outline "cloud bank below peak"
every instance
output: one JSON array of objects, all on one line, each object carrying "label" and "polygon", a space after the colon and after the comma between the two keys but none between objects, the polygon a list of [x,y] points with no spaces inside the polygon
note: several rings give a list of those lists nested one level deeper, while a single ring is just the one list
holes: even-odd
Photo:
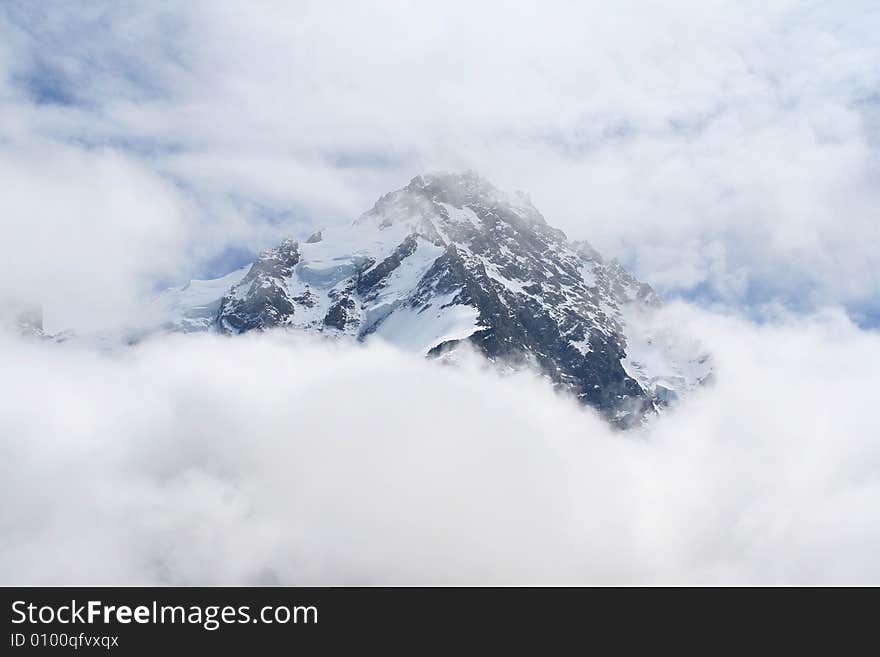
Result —
[{"label": "cloud bank below peak", "polygon": [[166,336],[114,354],[2,337],[0,349],[6,371],[0,396],[0,480],[16,503],[3,506],[0,580],[6,584],[406,584],[657,583],[864,584],[880,581],[875,555],[880,547],[878,418],[873,403],[880,366],[880,340],[834,313],[760,327],[678,306],[675,311],[709,337],[719,364],[717,381],[639,434],[624,436],[526,372],[502,378],[468,361],[455,368],[413,358],[378,344],[356,348],[279,334],[248,335],[231,340],[209,335]]}]

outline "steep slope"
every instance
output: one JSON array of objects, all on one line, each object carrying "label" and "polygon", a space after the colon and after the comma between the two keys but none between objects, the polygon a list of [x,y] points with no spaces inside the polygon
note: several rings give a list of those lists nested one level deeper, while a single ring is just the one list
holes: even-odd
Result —
[{"label": "steep slope", "polygon": [[[444,355],[466,340],[493,362],[536,365],[553,383],[601,411],[620,426],[630,426],[700,382],[709,372],[710,364],[697,345],[680,346],[674,334],[661,335],[643,318],[662,303],[658,295],[615,261],[606,262],[587,242],[570,242],[562,231],[552,228],[524,194],[505,195],[475,173],[418,175],[404,188],[387,194],[350,226],[325,230],[300,243],[289,240],[261,254],[243,277],[215,302],[200,298],[198,308],[217,308],[213,327],[227,333],[286,327],[360,339],[382,339],[424,355]],[[638,358],[627,352],[628,332],[640,350]],[[199,289],[217,289],[203,280]]]},{"label": "steep slope", "polygon": [[170,288],[160,295],[154,304],[154,314],[158,317],[165,318],[164,328],[184,332],[194,332],[208,330],[214,325],[222,298],[233,286],[237,284],[248,274],[252,267],[248,265],[216,279],[202,280],[193,280],[183,286]]}]

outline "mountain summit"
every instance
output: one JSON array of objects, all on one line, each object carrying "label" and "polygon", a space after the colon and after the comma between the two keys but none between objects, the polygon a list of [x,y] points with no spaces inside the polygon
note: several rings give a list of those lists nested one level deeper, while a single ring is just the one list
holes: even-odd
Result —
[{"label": "mountain summit", "polygon": [[586,242],[570,242],[563,232],[550,226],[524,193],[504,194],[474,172],[420,174],[405,187],[385,195],[349,226],[321,230],[302,243],[289,239],[260,255],[252,265],[214,281],[197,281],[165,293],[165,304],[176,313],[174,325],[185,330],[208,329],[230,334],[281,327],[367,340],[378,338],[430,357],[450,353],[466,341],[492,361],[509,364],[531,363],[558,385],[624,428],[633,425],[707,377],[711,364],[696,346],[664,330],[645,329],[647,316],[663,302],[650,286],[635,279],[616,261],[606,261]]}]

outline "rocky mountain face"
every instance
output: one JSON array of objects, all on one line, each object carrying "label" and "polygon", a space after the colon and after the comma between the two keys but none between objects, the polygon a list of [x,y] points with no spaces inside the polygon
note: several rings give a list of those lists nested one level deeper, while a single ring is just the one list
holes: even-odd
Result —
[{"label": "rocky mountain face", "polygon": [[624,428],[636,424],[705,379],[712,365],[701,349],[666,327],[652,326],[650,316],[663,302],[650,286],[639,282],[616,261],[606,261],[586,242],[570,242],[563,232],[550,226],[525,194],[505,194],[474,173],[417,175],[406,187],[387,194],[349,226],[323,230],[301,243],[289,239],[261,254],[251,266],[214,281],[197,281],[165,293],[165,305],[174,312],[173,325],[182,330],[215,330],[229,334],[283,327],[360,340],[380,339],[427,356],[448,355],[467,342],[493,362],[514,366],[533,365],[556,384]]}]

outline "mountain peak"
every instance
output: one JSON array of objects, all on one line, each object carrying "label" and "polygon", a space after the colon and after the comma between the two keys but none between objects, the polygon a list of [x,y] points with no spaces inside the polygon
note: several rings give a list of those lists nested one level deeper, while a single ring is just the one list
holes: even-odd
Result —
[{"label": "mountain peak", "polygon": [[474,202],[482,199],[487,200],[498,194],[497,189],[488,181],[473,170],[468,169],[460,172],[438,171],[427,172],[414,177],[406,188],[411,191],[454,197],[466,202]]},{"label": "mountain peak", "polygon": [[505,193],[471,169],[460,172],[428,172],[414,177],[407,186],[382,196],[370,210],[356,220],[356,224],[373,223],[383,228],[405,224],[413,231],[437,242],[455,241],[463,233],[488,230],[499,221],[515,226],[520,230],[531,231],[538,228],[562,234],[548,227],[544,218],[531,202],[529,196],[523,192]]},{"label": "mountain peak", "polygon": [[199,307],[216,310],[213,328],[227,334],[280,327],[357,340],[380,339],[423,355],[446,356],[466,342],[494,363],[535,365],[553,384],[603,413],[616,425],[631,426],[700,382],[709,372],[708,357],[681,346],[674,332],[645,331],[640,317],[654,311],[663,302],[649,286],[640,282],[615,260],[606,260],[586,242],[570,242],[563,232],[551,227],[523,193],[505,194],[472,170],[458,173],[432,172],[414,177],[407,186],[384,195],[351,226],[324,229],[301,244],[290,240],[260,255],[246,274],[240,274],[219,301]]},{"label": "mountain peak", "polygon": [[536,211],[528,194],[518,190],[512,194],[500,191],[488,180],[472,169],[468,169],[460,172],[437,171],[420,174],[412,179],[406,189],[413,192],[421,193],[434,199],[460,207],[471,204],[496,205],[505,205],[526,208]]}]

